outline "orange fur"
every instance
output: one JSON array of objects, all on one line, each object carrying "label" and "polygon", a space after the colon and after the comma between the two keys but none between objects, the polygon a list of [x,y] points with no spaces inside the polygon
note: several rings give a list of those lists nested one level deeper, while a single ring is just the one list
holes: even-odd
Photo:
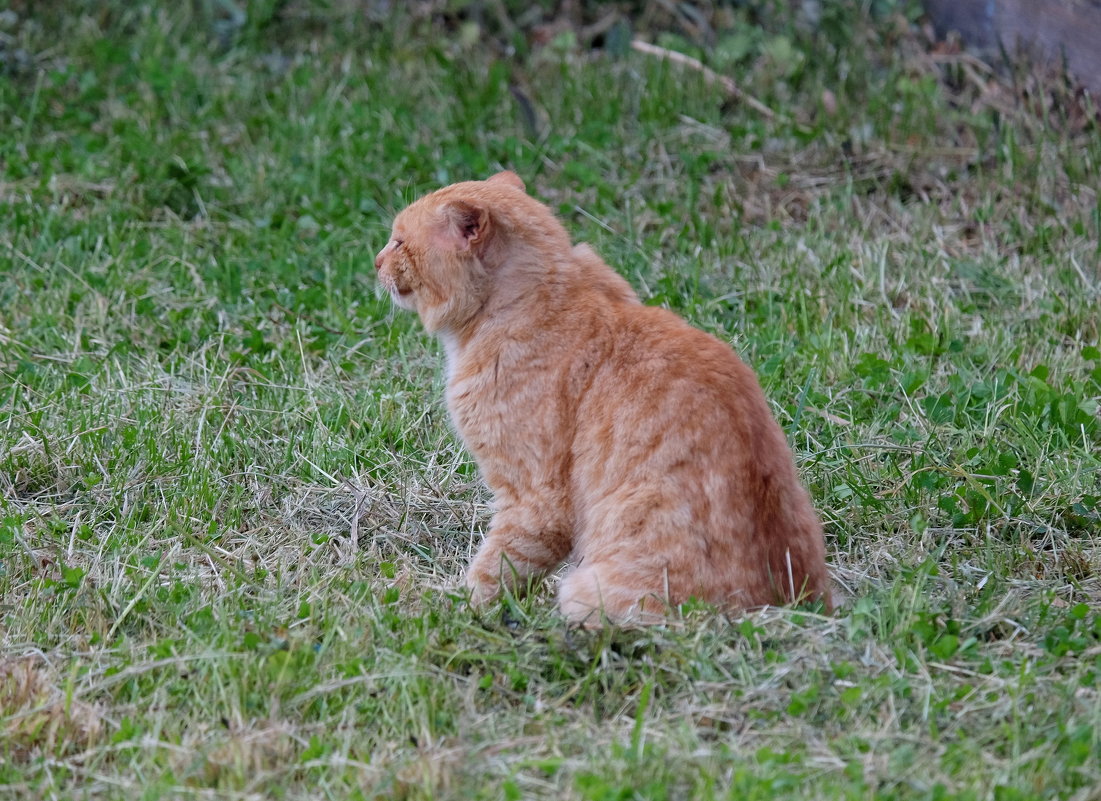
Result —
[{"label": "orange fur", "polygon": [[755,376],[726,344],[692,327],[668,310],[643,306],[629,285],[586,245],[571,246],[567,232],[546,207],[526,194],[522,180],[507,171],[484,181],[455,184],[419,199],[396,217],[391,240],[375,259],[380,281],[400,307],[417,311],[426,328],[443,340],[447,358],[447,402],[452,418],[493,492],[495,513],[484,542],[465,576],[474,604],[496,599],[503,586],[519,589],[567,561],[571,565],[558,590],[561,609],[569,619],[598,626],[602,615],[615,622],[655,622],[664,619],[668,607],[695,597],[731,610],[811,599],[830,603],[821,525],[799,480],[784,435],[773,418]]}]

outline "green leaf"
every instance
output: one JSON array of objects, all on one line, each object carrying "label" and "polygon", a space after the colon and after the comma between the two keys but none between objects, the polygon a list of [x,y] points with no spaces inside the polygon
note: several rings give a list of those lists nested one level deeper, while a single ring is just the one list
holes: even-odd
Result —
[{"label": "green leaf", "polygon": [[958,636],[951,634],[941,634],[930,646],[930,650],[938,659],[945,660],[949,659],[956,654],[959,648],[959,640]]},{"label": "green leaf", "polygon": [[62,564],[61,568],[62,582],[73,590],[79,588],[86,573],[85,569],[77,567],[69,567]]}]

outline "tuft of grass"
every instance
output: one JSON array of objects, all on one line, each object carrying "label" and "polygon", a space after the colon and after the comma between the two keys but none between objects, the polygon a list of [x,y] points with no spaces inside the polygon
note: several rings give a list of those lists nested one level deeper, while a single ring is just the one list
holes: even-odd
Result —
[{"label": "tuft of grass", "polygon": [[[1098,124],[1070,89],[1021,72],[1008,82],[969,58],[930,51],[907,4],[824,5],[817,20],[756,0],[729,8],[693,3],[691,19],[657,4],[623,5],[614,20],[587,6],[558,28],[547,4],[417,4],[393,13],[377,3],[18,4],[0,17],[0,791],[10,797],[738,799],[796,797],[934,799],[1086,798],[1101,781],[1101,553],[1101,213]],[[510,167],[644,294],[732,343],[757,370],[824,519],[841,606],[835,615],[776,608],[729,619],[692,605],[662,629],[589,632],[566,629],[546,590],[473,612],[454,586],[489,517],[486,492],[446,421],[437,347],[375,291],[371,263],[395,212],[423,190]],[[629,50],[632,32],[700,58],[777,112],[772,119],[727,98],[695,72]]]}]

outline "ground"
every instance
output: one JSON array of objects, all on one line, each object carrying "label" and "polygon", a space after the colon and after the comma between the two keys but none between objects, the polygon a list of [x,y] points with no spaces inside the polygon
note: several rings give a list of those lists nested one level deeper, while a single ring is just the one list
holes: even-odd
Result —
[{"label": "ground", "polygon": [[[417,3],[332,3],[125,3],[13,4],[0,18],[0,792],[7,798],[775,799],[780,798],[1016,799],[1101,797],[1101,349],[1101,139],[1093,106],[1056,76],[992,72],[982,62],[926,39],[914,8],[890,2],[804,5],[795,17],[764,0],[711,9],[707,4],[623,3],[624,16],[513,10],[521,4]],[[824,521],[839,610],[774,609],[726,619],[703,607],[684,608],[668,626],[639,631],[571,631],[545,591],[477,613],[453,587],[487,522],[487,493],[445,419],[439,346],[376,290],[371,263],[395,212],[424,190],[510,168],[653,303],[667,306],[732,344],[757,371]],[[696,57],[737,88],[630,46],[631,36]]]}]

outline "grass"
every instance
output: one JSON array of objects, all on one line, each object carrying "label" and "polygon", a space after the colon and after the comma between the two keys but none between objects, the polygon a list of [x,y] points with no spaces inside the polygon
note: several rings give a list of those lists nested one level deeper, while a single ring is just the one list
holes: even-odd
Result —
[{"label": "grass", "polygon": [[[941,799],[1096,798],[1101,781],[1101,351],[1101,136],[1073,91],[1022,70],[1002,79],[963,57],[933,58],[895,5],[875,3],[876,16],[828,5],[813,27],[756,1],[715,14],[709,46],[648,5],[647,34],[703,58],[778,113],[770,120],[689,72],[625,50],[621,25],[599,53],[567,29],[538,46],[496,15],[376,14],[378,3],[232,5],[87,3],[4,12],[0,45],[0,788],[6,798],[170,798]],[[546,592],[477,614],[452,589],[488,518],[486,491],[446,423],[437,346],[375,291],[371,263],[394,213],[421,191],[510,167],[646,296],[733,343],[759,373],[827,526],[829,559],[844,603],[834,616],[775,609],[728,620],[696,607],[663,629],[590,633],[567,629]]]}]

